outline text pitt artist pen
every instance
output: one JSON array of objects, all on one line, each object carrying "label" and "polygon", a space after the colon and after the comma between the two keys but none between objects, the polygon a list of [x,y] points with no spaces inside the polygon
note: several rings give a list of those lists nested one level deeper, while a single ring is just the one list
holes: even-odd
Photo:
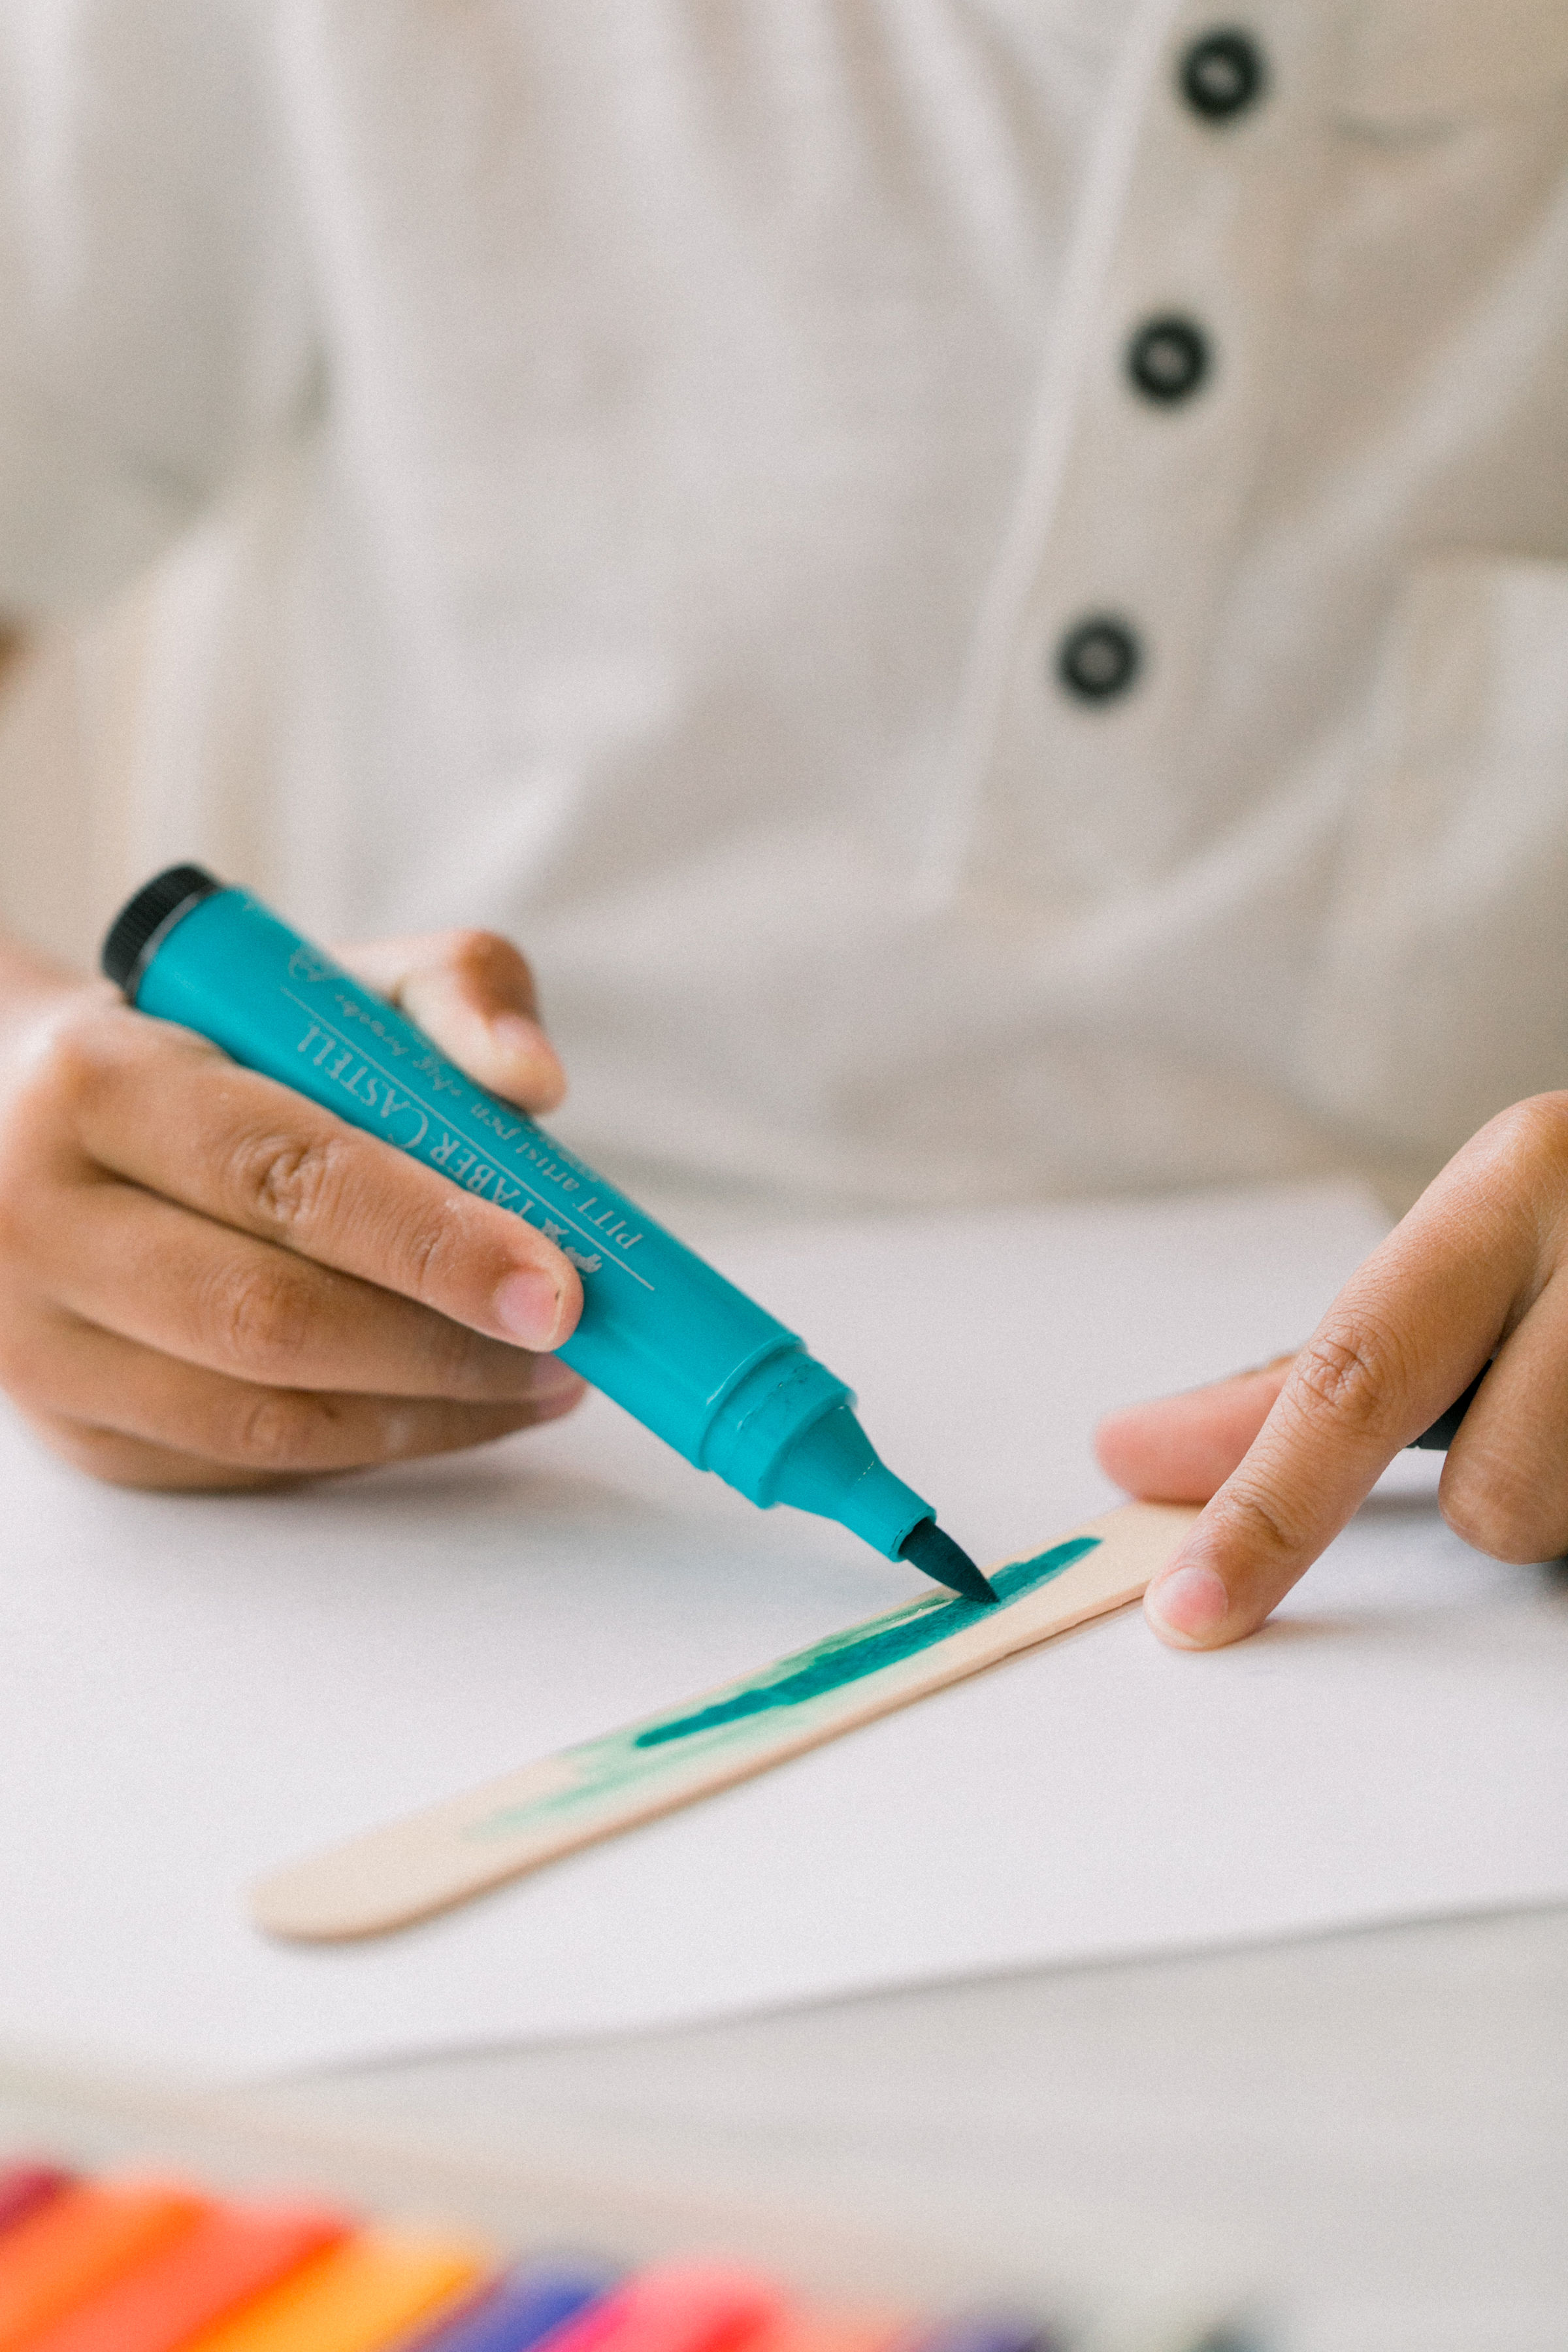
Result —
[{"label": "text pitt artist pen", "polygon": [[791,1332],[515,1108],[469,1081],[420,1030],[241,889],[225,887],[198,866],[180,866],[153,877],[123,908],[104,942],[103,969],[140,1011],[201,1033],[241,1065],[287,1085],[475,1193],[529,1220],[564,1250],[583,1275],[584,1314],[559,1356],[699,1468],[710,1470],[762,1507],[783,1502],[841,1522],[889,1558],[901,1558],[955,1591],[984,1601],[996,1597],[973,1560],[937,1527],[933,1507],[884,1467],[855,1418],[853,1395]]}]

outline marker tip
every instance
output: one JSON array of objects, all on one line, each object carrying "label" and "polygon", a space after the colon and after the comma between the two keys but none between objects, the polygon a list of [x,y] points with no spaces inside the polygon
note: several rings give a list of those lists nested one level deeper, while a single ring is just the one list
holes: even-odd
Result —
[{"label": "marker tip", "polygon": [[900,1545],[900,1556],[916,1568],[965,1599],[986,1604],[997,1604],[999,1596],[973,1560],[937,1525],[933,1518],[921,1521]]}]

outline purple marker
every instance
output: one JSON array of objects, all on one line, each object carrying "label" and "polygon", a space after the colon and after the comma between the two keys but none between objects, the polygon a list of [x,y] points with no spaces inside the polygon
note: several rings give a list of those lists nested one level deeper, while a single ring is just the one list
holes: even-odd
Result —
[{"label": "purple marker", "polygon": [[616,2282],[609,2270],[586,2263],[534,2264],[506,2277],[416,2345],[416,2352],[530,2352],[563,2325],[604,2297]]},{"label": "purple marker", "polygon": [[961,2314],[938,2323],[933,2328],[918,2332],[907,2343],[907,2352],[1060,2352],[1062,2338],[1035,2317],[1016,2312]]}]

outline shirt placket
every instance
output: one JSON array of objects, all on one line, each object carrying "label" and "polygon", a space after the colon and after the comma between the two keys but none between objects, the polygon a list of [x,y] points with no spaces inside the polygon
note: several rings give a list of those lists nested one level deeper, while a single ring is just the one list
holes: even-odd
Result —
[{"label": "shirt placket", "polygon": [[975,655],[945,839],[937,824],[932,878],[980,914],[1060,925],[1159,880],[1199,847],[1235,792],[1226,771],[1224,605],[1268,434],[1269,373],[1285,362],[1300,207],[1310,184],[1323,26],[1319,13],[1276,3],[1235,16],[1190,5],[1144,11],[1110,102],[1083,202],[1062,314],[1042,387],[1035,448]]}]

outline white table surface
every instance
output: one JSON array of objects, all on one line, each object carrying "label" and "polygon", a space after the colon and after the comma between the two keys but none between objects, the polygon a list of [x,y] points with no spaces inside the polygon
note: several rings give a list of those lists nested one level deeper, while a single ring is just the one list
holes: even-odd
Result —
[{"label": "white table surface", "polygon": [[8,2146],[48,2143],[86,2161],[161,2151],[227,2180],[292,2176],[394,2206],[442,2209],[500,2231],[590,2232],[633,2253],[693,2242],[728,2244],[837,2285],[927,2289],[1071,2278],[1085,2296],[1123,2315],[1187,2269],[1262,2289],[1270,2341],[1293,2352],[1553,2352],[1568,2342],[1568,1910],[1398,1927],[1268,1947],[920,1989],[673,2032],[405,2063],[184,2100],[26,2065],[0,2069],[0,2133]]},{"label": "white table surface", "polygon": [[[1172,2334],[1137,2331],[1138,2310],[1193,2292],[1258,2289],[1281,2352],[1558,2352],[1568,2344],[1568,1909],[1541,1909],[925,1986],[686,2027],[353,2068],[240,2091],[196,2091],[45,2063],[35,2041],[0,2059],[0,2148],[48,2147],[82,2165],[160,2155],[221,2186],[286,2179],[385,2210],[443,2210],[518,2243],[566,2233],[633,2256],[697,2242],[726,2245],[826,2287],[925,2294],[1068,2286],[1105,2318],[1104,2352],[1142,2352]],[[1162,1385],[1204,1369],[1163,1366]]]}]

